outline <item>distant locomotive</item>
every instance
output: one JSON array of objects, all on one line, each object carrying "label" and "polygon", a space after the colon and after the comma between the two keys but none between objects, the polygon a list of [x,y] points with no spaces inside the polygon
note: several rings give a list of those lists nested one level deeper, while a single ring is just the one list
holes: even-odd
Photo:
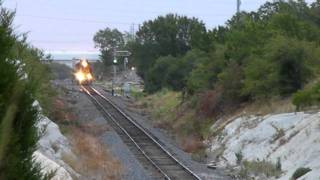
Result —
[{"label": "distant locomotive", "polygon": [[83,85],[87,84],[91,84],[92,83],[94,79],[92,73],[92,69],[90,64],[87,60],[83,59],[79,60],[74,66],[74,72],[75,78],[79,84],[83,84]]}]

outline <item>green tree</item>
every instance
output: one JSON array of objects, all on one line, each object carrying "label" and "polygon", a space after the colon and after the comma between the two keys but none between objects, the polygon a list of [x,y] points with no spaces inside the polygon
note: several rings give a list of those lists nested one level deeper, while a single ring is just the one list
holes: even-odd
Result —
[{"label": "green tree", "polygon": [[197,64],[205,60],[207,54],[199,50],[194,49],[194,50],[189,51],[186,55],[171,63],[169,69],[168,67],[168,72],[166,75],[166,82],[168,86],[174,90],[179,91],[184,90],[186,87],[188,78],[193,70]]},{"label": "green tree", "polygon": [[124,36],[119,30],[115,29],[105,28],[104,30],[100,30],[95,34],[93,39],[96,47],[100,49],[101,53],[101,58],[105,64],[107,66],[112,65],[114,54],[116,49],[120,49],[124,47],[125,43],[124,38]]},{"label": "green tree", "polygon": [[158,53],[158,46],[160,45],[150,43],[148,42],[143,43],[145,44],[135,43],[128,43],[127,46],[129,50],[129,51],[133,53],[131,57],[130,57],[132,60],[137,69],[137,74],[141,77],[146,81],[147,77],[146,75],[148,72],[152,67],[157,59],[158,58],[160,57]]},{"label": "green tree", "polygon": [[302,86],[309,81],[316,72],[319,67],[317,58],[317,50],[314,44],[303,41],[300,41],[296,39],[292,39],[281,36],[277,36],[276,38],[270,40],[270,42],[266,45],[263,56],[252,56],[251,58],[245,66],[244,70],[245,74],[243,93],[255,98],[259,97],[282,96],[286,96],[291,94],[304,87]]},{"label": "green tree", "polygon": [[251,57],[248,64],[246,65],[244,69],[245,77],[244,81],[243,94],[248,95],[254,98],[255,99],[260,98],[264,99],[268,97],[271,97],[278,94],[277,74],[276,69],[277,68],[275,64],[268,61],[264,59],[257,57]]},{"label": "green tree", "polygon": [[317,64],[316,62],[318,61],[314,52],[315,49],[312,43],[311,44],[306,42],[300,41],[293,39],[289,39],[282,37],[277,37],[271,41],[267,46],[266,53],[267,51],[266,58],[270,60],[271,63],[276,63],[277,78],[279,90],[280,95],[288,95],[295,92],[303,87],[304,84],[311,78],[313,73],[312,66]]},{"label": "green tree", "polygon": [[171,56],[168,56],[164,57],[158,58],[156,63],[147,73],[145,83],[145,90],[148,92],[154,92],[160,90],[165,86],[166,82],[166,76],[168,72],[170,66],[176,61],[178,61],[177,59]]},{"label": "green tree", "polygon": [[145,86],[147,91],[152,92],[159,90],[165,87],[177,91],[185,90],[186,89],[188,77],[190,76],[192,70],[195,68],[196,64],[206,60],[207,54],[199,50],[190,50],[185,56],[179,57],[167,56],[159,58],[148,72],[146,76]]},{"label": "green tree", "polygon": [[[36,125],[39,117],[37,107],[33,106],[37,82],[36,84],[34,81],[33,74],[31,71],[29,64],[30,57],[20,56],[21,60],[14,60],[18,52],[17,45],[21,43],[17,38],[12,29],[11,24],[15,13],[8,11],[2,7],[0,2],[0,71],[1,80],[0,81],[0,179],[29,179],[33,180],[44,179],[48,179],[48,176],[42,175],[40,172],[40,168],[39,164],[35,163],[32,156],[34,151],[35,151],[38,138],[38,133]],[[39,58],[38,54],[33,54],[33,58]],[[29,70],[30,74],[26,74],[25,70]]]},{"label": "green tree", "polygon": [[[277,0],[272,2],[267,2],[254,12],[240,12],[227,21],[226,26],[221,26],[207,32],[202,22],[197,19],[171,14],[160,16],[154,20],[146,21],[137,33],[137,39],[131,45],[134,62],[138,69],[138,73],[143,77],[147,91],[153,92],[165,87],[180,91],[186,88],[190,94],[213,90],[221,92],[223,101],[236,103],[263,98],[275,97],[287,97],[301,89],[315,77],[319,75],[320,67],[319,58],[320,29],[320,4],[318,0],[309,6],[304,0],[292,1]],[[194,50],[199,49],[206,53],[199,53]]]},{"label": "green tree", "polygon": [[147,21],[143,23],[143,24],[137,33],[135,43],[131,45],[131,50],[133,53],[133,58],[139,74],[143,79],[147,79],[146,75],[149,70],[154,66],[158,58],[162,56],[169,56],[178,57],[182,56],[187,52],[192,49],[198,49],[202,50],[207,51],[209,46],[209,40],[205,26],[202,22],[195,18],[189,18],[184,16],[180,16],[172,14],[169,14],[165,16],[160,16],[153,20]]},{"label": "green tree", "polygon": [[216,51],[209,53],[211,54],[200,55],[197,57],[201,60],[197,60],[195,66],[190,74],[187,79],[187,88],[188,92],[192,94],[196,92],[212,89],[214,88],[216,83],[217,83],[218,78],[218,74],[222,72],[226,65],[225,54],[225,47],[221,45],[216,45],[215,50]]},{"label": "green tree", "polygon": [[222,87],[224,91],[223,92],[223,96],[226,102],[230,102],[235,103],[241,102],[244,98],[244,97],[241,92],[241,91],[243,87],[243,83],[244,75],[242,67],[236,62],[235,61],[231,61],[226,67],[223,72],[221,72],[218,76],[219,79],[218,82]]}]

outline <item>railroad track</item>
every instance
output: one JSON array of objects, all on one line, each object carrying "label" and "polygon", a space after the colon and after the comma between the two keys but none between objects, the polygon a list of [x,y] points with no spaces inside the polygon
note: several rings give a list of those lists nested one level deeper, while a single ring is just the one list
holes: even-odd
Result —
[{"label": "railroad track", "polygon": [[179,179],[183,180],[196,179],[200,179],[200,177],[198,176],[182,163],[177,159],[169,152],[149,133],[133,120],[128,116],[117,106],[106,97],[94,88],[90,86],[81,86],[81,89],[87,94],[100,110],[120,137],[125,144],[126,144],[146,170],[151,173],[151,179]]}]

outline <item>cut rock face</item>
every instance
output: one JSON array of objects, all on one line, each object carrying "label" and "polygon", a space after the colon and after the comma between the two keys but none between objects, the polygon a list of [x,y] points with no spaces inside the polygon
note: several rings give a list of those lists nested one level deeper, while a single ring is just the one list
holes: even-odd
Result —
[{"label": "cut rock face", "polygon": [[295,170],[301,167],[307,167],[313,169],[302,178],[313,179],[320,177],[320,113],[310,114],[299,112],[301,113],[287,113],[275,115],[269,115],[262,117],[257,117],[253,116],[249,117],[241,117],[236,119],[227,125],[221,134],[214,138],[209,149],[208,148],[209,154],[216,156],[218,150],[220,155],[218,159],[218,164],[221,166],[236,166],[237,162],[237,158],[235,154],[241,152],[244,160],[254,161],[257,160],[266,160],[276,164],[279,157],[283,173],[280,179],[290,179]]},{"label": "cut rock face", "polygon": [[33,156],[36,162],[40,163],[43,173],[46,174],[56,171],[55,175],[52,179],[65,179],[67,180],[72,179],[71,176],[79,177],[80,175],[71,168],[67,163],[63,161],[63,155],[74,156],[74,155],[70,148],[70,145],[66,137],[62,135],[57,124],[53,123],[50,119],[40,114],[40,118],[37,126],[41,135],[41,137],[38,142],[38,150],[34,152]]},{"label": "cut rock face", "polygon": [[67,180],[72,180],[72,178],[68,172],[62,167],[52,160],[45,156],[39,151],[35,151],[33,155],[35,159],[35,161],[41,164],[42,172],[42,173],[46,174],[52,172],[54,173],[54,178],[53,176],[52,180],[62,180],[60,179]]}]

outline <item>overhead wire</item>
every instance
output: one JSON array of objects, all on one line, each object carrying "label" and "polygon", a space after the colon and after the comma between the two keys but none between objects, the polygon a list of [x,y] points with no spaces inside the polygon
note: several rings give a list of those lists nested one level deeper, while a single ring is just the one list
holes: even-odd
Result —
[{"label": "overhead wire", "polygon": [[[24,17],[38,19],[50,20],[59,21],[80,22],[83,23],[104,24],[125,25],[137,25],[140,23],[136,22],[128,22],[112,21],[102,20],[90,19],[76,18],[68,17],[48,16],[37,15],[27,14],[16,14],[17,17]],[[92,39],[88,40],[72,41],[61,41],[41,40],[35,40],[31,42],[34,42],[44,44],[58,44],[62,43],[71,44],[86,43],[92,41]],[[203,13],[178,12],[177,14],[179,14],[189,16],[229,16],[225,14]],[[167,14],[170,12],[150,11],[143,11],[140,13],[149,14],[153,14],[162,15]],[[109,13],[121,13],[125,12],[127,14],[131,11],[127,10],[129,9],[125,10],[127,8],[122,8],[122,10],[116,10],[114,9],[110,11],[111,10],[106,11]],[[100,8],[94,10],[96,11],[101,11],[106,12],[104,9]],[[81,16],[87,15],[89,16],[91,15],[87,13],[83,13]],[[77,11],[82,13],[84,11]],[[74,13],[70,13],[73,14],[74,16]],[[73,12],[75,12],[74,9]],[[137,13],[132,13],[135,14]]]},{"label": "overhead wire", "polygon": [[51,20],[57,20],[70,21],[83,22],[90,23],[107,24],[123,24],[128,25],[133,23],[131,22],[132,23],[126,22],[121,22],[111,21],[95,20],[86,19],[72,18],[58,17],[42,16],[29,15],[23,14],[18,14],[15,16],[22,17],[26,17],[42,19]]}]

